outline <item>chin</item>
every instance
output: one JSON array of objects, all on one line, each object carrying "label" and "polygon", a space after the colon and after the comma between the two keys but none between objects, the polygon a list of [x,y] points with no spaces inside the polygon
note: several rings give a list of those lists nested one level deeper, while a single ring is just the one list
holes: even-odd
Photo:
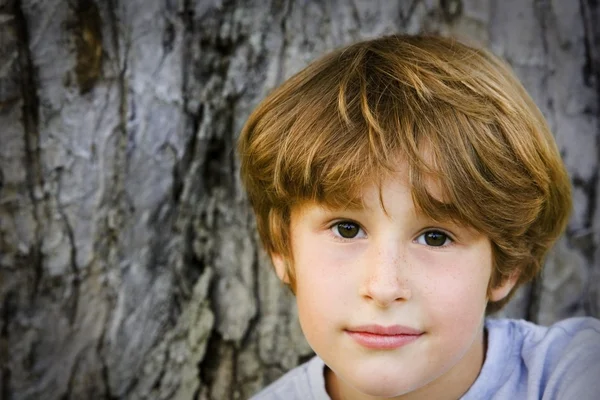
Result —
[{"label": "chin", "polygon": [[400,396],[414,390],[414,388],[410,387],[404,382],[401,381],[401,377],[397,376],[390,376],[382,374],[375,378],[372,376],[354,376],[345,381],[360,393],[374,397],[388,398]]}]

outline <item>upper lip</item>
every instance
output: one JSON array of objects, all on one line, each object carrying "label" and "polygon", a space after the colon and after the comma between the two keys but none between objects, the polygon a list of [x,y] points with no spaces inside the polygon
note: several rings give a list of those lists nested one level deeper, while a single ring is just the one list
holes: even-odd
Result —
[{"label": "upper lip", "polygon": [[398,325],[384,326],[372,324],[368,325],[355,326],[346,330],[350,332],[362,333],[366,333],[376,335],[392,336],[393,335],[419,335],[423,333],[422,331],[412,328],[404,326]]}]

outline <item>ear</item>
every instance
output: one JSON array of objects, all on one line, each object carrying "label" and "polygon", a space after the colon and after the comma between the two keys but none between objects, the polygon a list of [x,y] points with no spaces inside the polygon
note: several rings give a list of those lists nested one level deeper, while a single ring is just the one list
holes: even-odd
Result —
[{"label": "ear", "polygon": [[510,276],[497,286],[491,289],[489,295],[489,301],[494,302],[500,301],[505,298],[516,284],[518,280],[519,274],[515,273]]},{"label": "ear", "polygon": [[280,280],[286,284],[290,284],[289,277],[287,271],[287,263],[285,259],[281,254],[277,253],[271,253],[271,259],[275,269],[276,273]]}]

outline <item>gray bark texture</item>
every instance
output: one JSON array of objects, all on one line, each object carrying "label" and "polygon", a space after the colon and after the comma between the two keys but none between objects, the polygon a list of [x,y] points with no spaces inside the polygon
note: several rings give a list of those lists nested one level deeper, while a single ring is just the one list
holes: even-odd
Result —
[{"label": "gray bark texture", "polygon": [[600,5],[595,0],[319,0],[0,0],[0,399],[244,399],[312,355],[300,332],[292,295],[279,283],[258,243],[254,220],[238,177],[238,160],[234,150],[236,138],[251,109],[272,89],[323,52],[357,40],[398,32],[438,32],[487,46],[511,64],[548,119],[572,177],[575,205],[568,230],[548,259],[544,276],[522,290],[502,314],[546,324],[572,315],[600,315]]}]

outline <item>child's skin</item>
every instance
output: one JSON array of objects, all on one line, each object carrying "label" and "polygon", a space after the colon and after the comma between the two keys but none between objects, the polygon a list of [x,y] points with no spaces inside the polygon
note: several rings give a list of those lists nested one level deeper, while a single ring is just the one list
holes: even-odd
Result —
[{"label": "child's skin", "polygon": [[[487,302],[503,299],[514,285],[516,277],[488,291],[488,285],[492,270],[492,253],[489,237],[470,228],[449,222],[438,223],[416,212],[407,182],[406,164],[400,163],[397,177],[383,181],[381,192],[385,211],[381,205],[378,186],[367,187],[364,191],[364,210],[331,210],[314,203],[308,203],[291,210],[291,244],[296,281],[295,286],[300,323],[308,342],[329,368],[326,373],[327,390],[332,399],[412,398],[429,399],[456,399],[466,392],[476,379],[484,362],[485,348],[483,324]],[[373,325],[388,328],[402,326],[415,331],[405,335],[368,334]],[[292,262],[277,254],[271,254],[278,276],[286,283],[286,263]]]}]

